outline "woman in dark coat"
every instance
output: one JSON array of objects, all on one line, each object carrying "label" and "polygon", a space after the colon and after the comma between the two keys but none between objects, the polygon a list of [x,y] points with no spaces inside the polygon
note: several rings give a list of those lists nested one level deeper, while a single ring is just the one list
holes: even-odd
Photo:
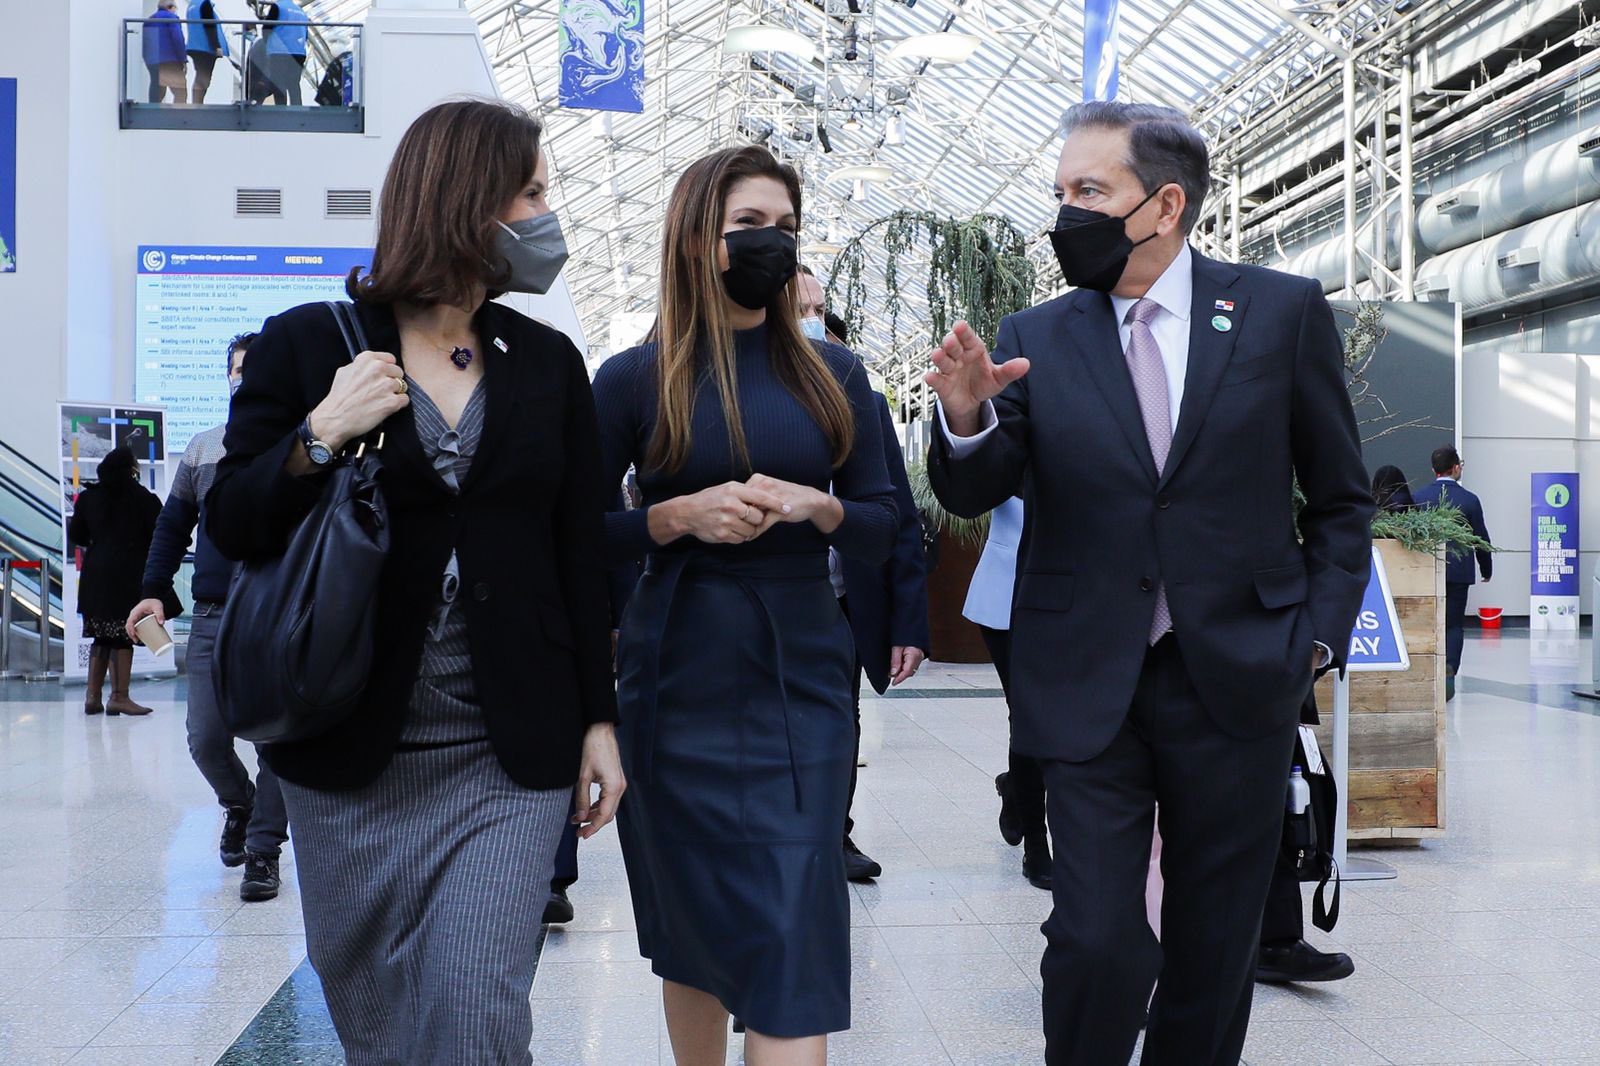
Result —
[{"label": "woman in dark coat", "polygon": [[1372,490],[1375,501],[1381,510],[1394,512],[1410,510],[1415,506],[1407,479],[1398,466],[1386,465],[1379,468],[1374,476]]},{"label": "woman in dark coat", "polygon": [[[83,618],[83,635],[92,640],[84,713],[146,715],[152,710],[131,700],[129,693],[134,648],[124,629],[126,618],[141,597],[142,577],[156,521],[163,505],[158,497],[139,483],[138,462],[127,447],[114,448],[97,466],[97,483],[87,487],[78,495],[68,529],[70,543],[85,549],[79,578],[78,609]],[[102,703],[103,683],[109,667],[113,681],[111,700]]]}]

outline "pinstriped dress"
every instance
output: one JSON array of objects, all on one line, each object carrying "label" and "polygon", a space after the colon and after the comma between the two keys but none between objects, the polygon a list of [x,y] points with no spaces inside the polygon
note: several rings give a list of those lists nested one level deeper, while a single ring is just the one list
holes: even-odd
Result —
[{"label": "pinstriped dress", "polygon": [[[526,1066],[532,1034],[529,997],[545,894],[528,888],[549,883],[555,848],[569,809],[570,789],[534,791],[515,784],[501,768],[492,750],[474,686],[464,612],[450,607],[460,578],[452,555],[430,625],[397,752],[380,779],[364,788],[338,793],[282,783],[291,820],[310,959],[324,986],[329,1009],[350,1066]],[[425,391],[411,380],[410,395],[419,438],[440,477],[456,492],[472,461],[483,425],[486,392],[481,381],[453,431]]]}]

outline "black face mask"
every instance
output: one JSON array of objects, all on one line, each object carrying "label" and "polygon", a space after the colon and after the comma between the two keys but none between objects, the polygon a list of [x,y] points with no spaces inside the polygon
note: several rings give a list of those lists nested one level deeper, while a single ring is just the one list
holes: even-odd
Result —
[{"label": "black face mask", "polygon": [[729,267],[722,274],[724,288],[733,301],[748,310],[759,310],[769,307],[797,272],[797,246],[795,237],[774,227],[730,231],[722,236],[727,246]]},{"label": "black face mask", "polygon": [[1055,229],[1048,235],[1065,279],[1070,285],[1109,293],[1121,278],[1133,249],[1155,237],[1154,233],[1136,243],[1127,238],[1125,223],[1159,192],[1159,187],[1125,216],[1114,216],[1065,204],[1061,205]]}]

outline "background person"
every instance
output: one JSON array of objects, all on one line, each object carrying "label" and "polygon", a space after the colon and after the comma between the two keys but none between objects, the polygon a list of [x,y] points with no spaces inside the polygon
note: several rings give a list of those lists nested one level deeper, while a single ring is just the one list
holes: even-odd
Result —
[{"label": "background person", "polygon": [[[206,500],[206,529],[223,554],[240,559],[273,557],[319,496],[330,458],[381,426],[383,482],[392,542],[373,605],[375,660],[363,700],[350,717],[313,739],[261,747],[280,779],[294,832],[308,953],[322,981],[335,1026],[350,1064],[529,1064],[532,1030],[529,998],[545,893],[526,890],[549,881],[552,858],[573,797],[585,837],[610,821],[623,787],[613,730],[615,705],[609,656],[602,518],[608,499],[584,359],[565,335],[486,298],[490,291],[546,292],[567,257],[559,226],[548,207],[540,125],[519,107],[470,99],[435,106],[418,117],[400,139],[384,183],[372,270],[346,284],[372,349],[351,362],[335,318],[322,303],[299,307],[269,320],[251,351],[250,372],[233,403],[217,478]],[[507,544],[520,549],[516,565],[506,565]]]},{"label": "background person", "polygon": [[664,227],[659,314],[650,342],[603,362],[595,381],[605,457],[604,484],[615,485],[634,464],[644,506],[607,517],[607,543],[616,562],[647,556],[646,572],[633,593],[618,642],[619,705],[630,792],[619,825],[642,952],[661,979],[671,1044],[678,1066],[724,1063],[730,1011],[748,1025],[744,1056],[751,1066],[818,1063],[826,1057],[826,1034],[850,1026],[849,900],[840,847],[855,740],[849,702],[856,650],[827,576],[828,547],[879,566],[892,552],[897,516],[866,370],[848,350],[812,342],[800,331],[792,285],[802,204],[799,177],[762,146],[720,150],[693,163],[674,186]]},{"label": "background person", "polygon": [[[860,679],[863,668],[875,691],[880,694],[914,676],[925,659],[930,639],[927,607],[928,597],[921,521],[911,491],[903,457],[885,397],[873,391],[884,447],[884,461],[893,486],[899,519],[894,551],[883,565],[872,565],[841,556],[836,549],[829,548],[829,578],[854,636],[858,668],[852,674],[852,704],[857,745],[850,780],[842,848],[846,877],[852,881],[867,881],[882,875],[882,866],[860,850],[851,838],[854,825],[851,813],[858,777],[861,728]],[[836,319],[836,332],[826,326],[826,295],[815,275],[802,266],[796,284],[801,329],[808,337],[844,345],[846,327]]]},{"label": "background person", "polygon": [[[1147,105],[1087,102],[1068,109],[1055,189],[1062,205],[1050,242],[1072,293],[1001,320],[995,362],[965,322],[933,354],[942,425],[930,450],[931,486],[952,513],[974,517],[1002,503],[1028,474],[1029,525],[1013,607],[1011,671],[1018,747],[1045,761],[1055,898],[1041,971],[1048,1066],[1127,1062],[1153,985],[1157,983],[1143,1053],[1144,1066],[1221,1066],[1238,1061],[1247,1031],[1267,884],[1282,834],[1286,774],[1301,704],[1315,672],[1343,656],[1369,573],[1372,503],[1343,371],[1340,335],[1319,285],[1303,278],[1203,258],[1186,243],[1211,180],[1207,145],[1179,111]],[[1158,801],[1164,895],[1158,945],[1142,904]],[[1292,489],[1297,478],[1306,498],[1296,534]],[[1238,536],[1238,515],[1255,514],[1251,537]]]},{"label": "background person", "polygon": [[1373,497],[1379,510],[1396,512],[1408,510],[1415,506],[1414,499],[1405,475],[1397,466],[1385,465],[1379,468],[1373,478]]},{"label": "background person", "polygon": [[142,57],[150,76],[148,101],[153,104],[163,104],[167,93],[171,93],[174,103],[183,104],[187,102],[187,89],[185,80],[186,56],[185,38],[181,22],[176,12],[177,0],[158,0],[156,9],[144,23],[142,31]]},{"label": "background person", "polygon": [[[287,835],[287,818],[277,777],[260,759],[255,782],[237,754],[234,739],[223,718],[213,682],[212,657],[232,574],[232,566],[212,545],[203,525],[203,503],[223,455],[224,423],[193,436],[178,465],[167,500],[156,523],[143,575],[142,599],[129,614],[125,629],[134,638],[136,624],[148,615],[164,625],[183,611],[172,583],[196,530],[192,583],[193,613],[184,664],[188,679],[186,727],[190,756],[226,812],[218,850],[224,866],[244,868],[239,897],[248,903],[276,898],[280,887],[279,857]],[[257,335],[245,332],[230,340],[227,356],[227,378],[231,395],[242,383],[245,357]]]},{"label": "background person", "polygon": [[255,46],[265,50],[263,64],[269,84],[262,87],[263,101],[269,94],[278,105],[302,106],[302,77],[307,58],[309,20],[296,0],[250,0],[258,18],[262,20],[262,40]]},{"label": "background person", "polygon": [[186,42],[187,56],[194,66],[194,76],[191,96],[194,103],[203,105],[212,79],[217,59],[229,56],[230,52],[223,27],[219,24],[212,0],[192,0],[187,9]]},{"label": "background person", "polygon": [[[84,549],[78,585],[78,610],[83,619],[83,636],[92,638],[84,713],[147,716],[152,709],[134,702],[129,694],[134,646],[123,626],[140,595],[140,584],[156,521],[162,509],[160,499],[139,482],[139,466],[130,448],[121,445],[111,450],[98,464],[96,482],[84,488],[77,498],[68,527],[68,542]],[[111,699],[102,702],[103,685],[108,669],[112,679]]]},{"label": "background person", "polygon": [[[1491,551],[1480,549],[1470,553],[1452,549],[1446,552],[1446,614],[1447,698],[1453,698],[1464,646],[1464,624],[1469,593],[1480,572],[1485,583],[1492,579],[1493,557]],[[1431,466],[1436,476],[1435,481],[1414,491],[1413,496],[1417,508],[1432,508],[1447,504],[1459,508],[1474,534],[1486,541],[1490,539],[1486,528],[1481,500],[1460,484],[1465,465],[1454,445],[1444,445],[1431,454]]]}]

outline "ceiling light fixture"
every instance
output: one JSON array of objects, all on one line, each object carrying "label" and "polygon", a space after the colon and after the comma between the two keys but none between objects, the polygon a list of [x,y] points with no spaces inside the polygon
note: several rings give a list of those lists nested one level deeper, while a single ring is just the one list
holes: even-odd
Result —
[{"label": "ceiling light fixture", "polygon": [[866,184],[865,180],[857,178],[853,183],[851,199],[858,203],[864,201],[866,194]]},{"label": "ceiling light fixture", "polygon": [[884,182],[891,180],[894,176],[894,168],[883,164],[848,165],[829,174],[829,181],[861,181]]},{"label": "ceiling light fixture", "polygon": [[789,28],[758,23],[731,27],[727,31],[723,47],[724,53],[731,54],[774,52],[791,55],[806,59],[817,59],[817,47],[813,40],[798,32]]},{"label": "ceiling light fixture", "polygon": [[887,146],[900,146],[904,144],[904,125],[902,117],[898,114],[891,114],[885,122],[883,138],[883,144]]},{"label": "ceiling light fixture", "polygon": [[981,38],[972,34],[950,32],[917,34],[900,40],[887,53],[889,59],[924,60],[935,63],[960,63],[971,57],[981,43]]}]

